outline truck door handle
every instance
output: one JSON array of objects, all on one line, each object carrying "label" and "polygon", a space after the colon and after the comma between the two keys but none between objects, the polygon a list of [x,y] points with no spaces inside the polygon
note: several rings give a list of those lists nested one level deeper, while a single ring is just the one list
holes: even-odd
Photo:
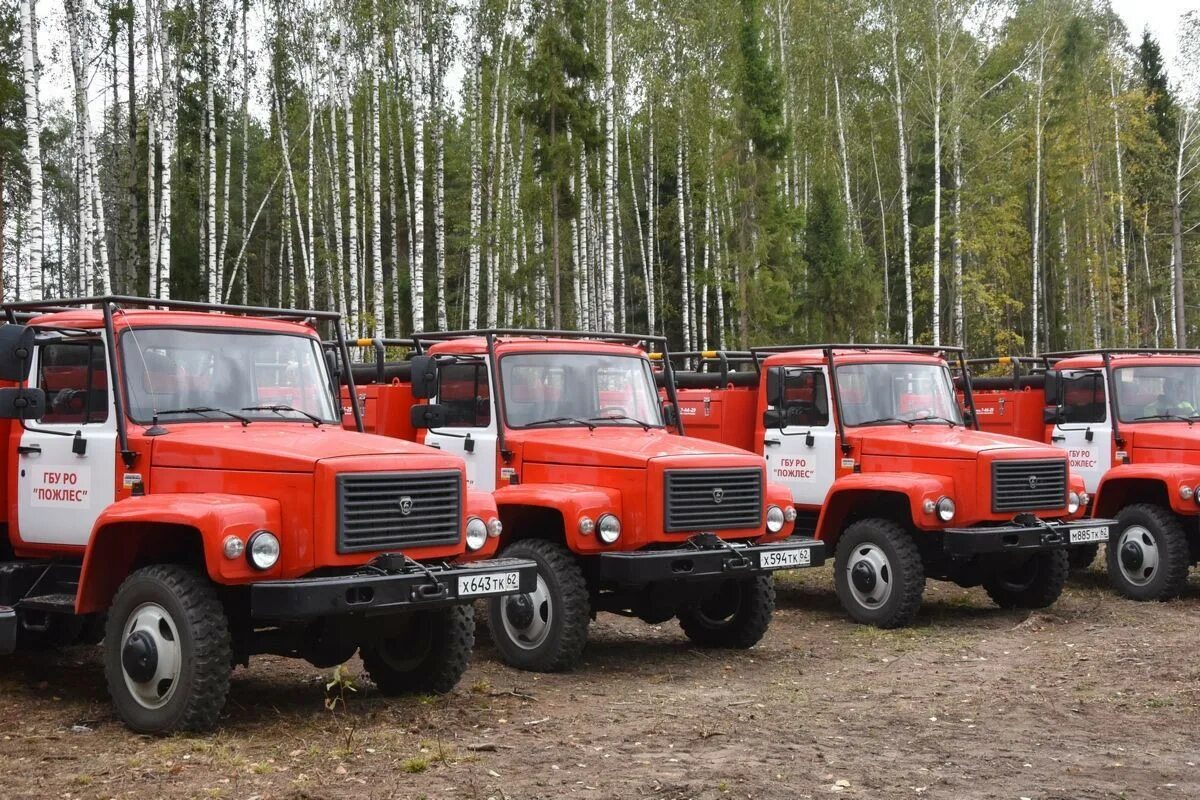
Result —
[{"label": "truck door handle", "polygon": [[763,441],[764,445],[769,446],[777,446],[781,444],[780,440],[770,439],[764,439]]},{"label": "truck door handle", "polygon": [[17,449],[17,453],[24,455],[36,454],[41,454],[41,446],[38,444],[32,444],[30,445],[19,445]]},{"label": "truck door handle", "polygon": [[1055,435],[1051,435],[1051,442],[1063,441],[1067,440],[1065,436]]}]

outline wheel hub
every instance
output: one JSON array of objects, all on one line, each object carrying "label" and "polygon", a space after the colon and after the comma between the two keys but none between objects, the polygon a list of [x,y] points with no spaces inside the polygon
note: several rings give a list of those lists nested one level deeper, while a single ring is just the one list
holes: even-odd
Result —
[{"label": "wheel hub", "polygon": [[855,588],[860,592],[865,593],[869,593],[874,589],[877,584],[878,580],[874,567],[866,560],[860,560],[852,567],[850,576]]},{"label": "wheel hub", "polygon": [[1120,551],[1120,556],[1122,564],[1126,570],[1133,571],[1140,569],[1144,562],[1144,553],[1142,547],[1136,542],[1131,540],[1127,540],[1122,547]]},{"label": "wheel hub", "polygon": [[158,665],[158,651],[153,637],[144,630],[137,630],[127,637],[122,650],[122,663],[125,670],[132,680],[139,683],[148,682],[155,675]]},{"label": "wheel hub", "polygon": [[508,621],[514,628],[523,629],[527,628],[532,624],[534,612],[533,604],[528,594],[520,594],[507,597],[505,604],[505,614]]}]

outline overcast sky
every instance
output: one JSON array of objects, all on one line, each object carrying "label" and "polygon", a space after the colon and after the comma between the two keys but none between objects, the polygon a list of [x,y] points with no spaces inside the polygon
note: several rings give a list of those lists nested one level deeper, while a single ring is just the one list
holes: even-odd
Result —
[{"label": "overcast sky", "polygon": [[1200,9],[1200,3],[1193,0],[1111,0],[1113,7],[1125,21],[1135,43],[1140,40],[1141,32],[1148,27],[1161,46],[1165,62],[1169,68],[1173,63],[1176,52],[1176,26],[1179,15],[1186,11]]}]

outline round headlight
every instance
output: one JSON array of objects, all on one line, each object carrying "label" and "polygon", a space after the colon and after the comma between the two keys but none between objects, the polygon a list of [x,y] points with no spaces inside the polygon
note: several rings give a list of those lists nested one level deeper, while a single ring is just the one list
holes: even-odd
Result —
[{"label": "round headlight", "polygon": [[793,522],[797,519],[798,513],[794,506],[788,505],[784,510],[784,514],[786,522]]},{"label": "round headlight", "polygon": [[501,520],[497,518],[492,518],[488,523],[488,535],[494,538],[500,536],[503,530],[503,525]]},{"label": "round headlight", "polygon": [[1194,492],[1191,486],[1184,485],[1179,487],[1179,491],[1180,497],[1184,500],[1190,500],[1194,496]]},{"label": "round headlight", "polygon": [[246,550],[246,555],[250,564],[257,569],[266,570],[274,566],[280,557],[281,550],[279,540],[273,533],[263,530],[259,530],[250,536]]},{"label": "round headlight", "polygon": [[1080,496],[1075,492],[1073,491],[1069,493],[1068,500],[1068,513],[1074,514],[1079,510],[1080,504]]},{"label": "round headlight", "polygon": [[785,522],[785,516],[783,510],[773,505],[768,507],[766,518],[766,526],[768,531],[772,533],[778,533],[783,529]]},{"label": "round headlight", "polygon": [[1081,493],[1080,494],[1080,503],[1082,507],[1086,508],[1090,501],[1090,495],[1086,491]]},{"label": "round headlight", "polygon": [[604,514],[599,519],[597,525],[598,535],[601,541],[607,544],[611,544],[617,541],[620,535],[621,529],[621,525],[619,520],[614,514]]},{"label": "round headlight", "polygon": [[579,519],[578,528],[579,526],[579,532],[584,535],[589,535],[593,533],[595,529],[595,522],[589,516],[584,516]]},{"label": "round headlight", "polygon": [[488,537],[488,528],[486,524],[483,520],[477,517],[470,517],[466,526],[466,543],[469,550],[476,551],[483,547]]},{"label": "round headlight", "polygon": [[945,522],[949,522],[954,518],[956,511],[956,507],[954,501],[948,497],[942,497],[937,501],[936,508],[939,519]]},{"label": "round headlight", "polygon": [[245,544],[238,536],[230,535],[223,541],[223,551],[226,558],[231,559],[235,559],[241,556],[245,550]]}]

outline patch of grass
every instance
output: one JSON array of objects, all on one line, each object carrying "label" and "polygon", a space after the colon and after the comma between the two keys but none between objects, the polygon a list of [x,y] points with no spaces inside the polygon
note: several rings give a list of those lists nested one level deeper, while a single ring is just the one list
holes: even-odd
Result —
[{"label": "patch of grass", "polygon": [[425,772],[429,766],[429,761],[426,757],[416,756],[405,760],[401,765],[401,770],[406,773],[413,774],[417,774]]},{"label": "patch of grass", "polygon": [[489,694],[492,690],[492,684],[485,678],[476,681],[471,685],[470,690],[472,693],[479,694]]},{"label": "patch of grass", "polygon": [[1173,707],[1175,704],[1173,700],[1166,698],[1153,697],[1147,700],[1145,704],[1147,708],[1154,709]]}]

